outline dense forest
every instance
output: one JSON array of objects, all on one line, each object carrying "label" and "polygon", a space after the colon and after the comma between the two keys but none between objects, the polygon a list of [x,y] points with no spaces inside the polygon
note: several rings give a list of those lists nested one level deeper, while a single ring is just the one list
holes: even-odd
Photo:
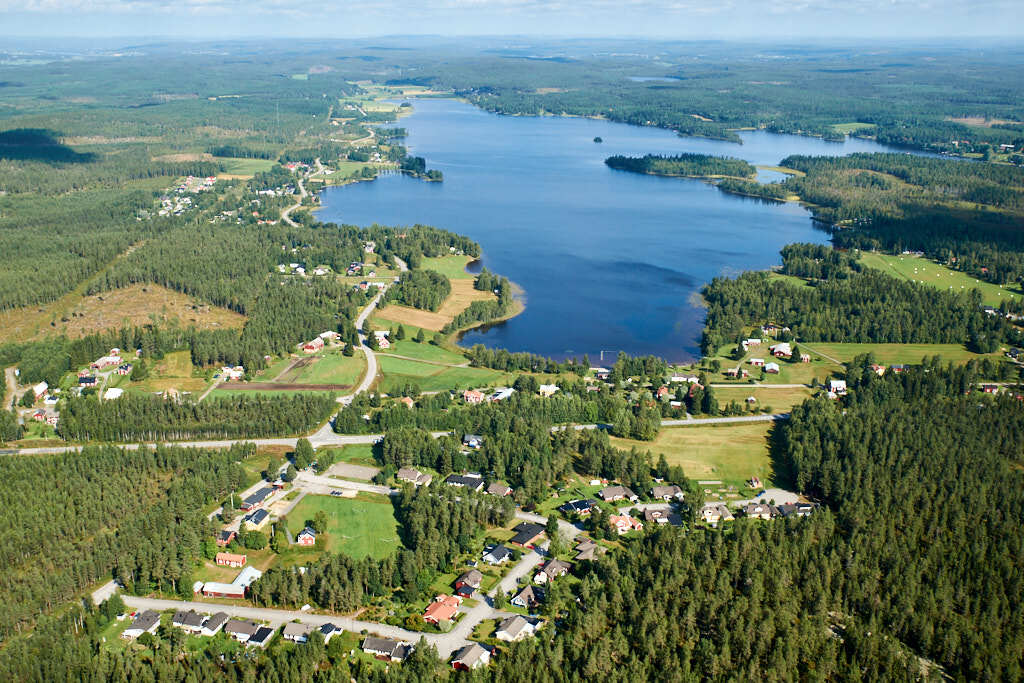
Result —
[{"label": "dense forest", "polygon": [[605,159],[605,164],[614,169],[646,174],[668,176],[703,177],[728,176],[743,178],[752,178],[756,173],[756,168],[744,160],[700,154],[681,154],[673,156],[665,156],[649,154],[641,157],[612,156]]},{"label": "dense forest", "polygon": [[200,541],[214,531],[200,511],[203,505],[226,495],[244,481],[244,472],[236,463],[253,451],[243,445],[217,451],[172,447],[131,451],[105,446],[86,446],[81,452],[35,457],[0,456],[0,468],[5,484],[0,491],[0,501],[5,519],[0,546],[0,589],[5,597],[0,609],[0,631],[5,637],[29,625],[37,615],[61,606],[94,582],[117,577],[127,587],[146,593],[157,587],[191,594],[191,568],[199,553]]},{"label": "dense forest", "polygon": [[805,285],[797,285],[764,272],[747,272],[736,278],[716,278],[702,290],[709,307],[701,344],[704,354],[715,354],[723,345],[733,343],[752,325],[772,322],[790,327],[793,336],[806,341],[899,343],[965,343],[980,352],[992,352],[1001,342],[1018,339],[1020,333],[1000,317],[985,314],[981,306],[981,295],[975,290],[965,293],[953,293],[898,279],[873,269],[858,272],[851,267],[826,268],[803,255],[808,250],[822,250],[813,244],[800,248],[788,248],[784,252],[784,273],[812,279]]},{"label": "dense forest", "polygon": [[448,279],[439,273],[431,270],[411,270],[401,274],[398,282],[387,290],[384,301],[391,303],[396,303],[424,310],[435,311],[439,309],[441,305],[451,292],[451,285]]}]

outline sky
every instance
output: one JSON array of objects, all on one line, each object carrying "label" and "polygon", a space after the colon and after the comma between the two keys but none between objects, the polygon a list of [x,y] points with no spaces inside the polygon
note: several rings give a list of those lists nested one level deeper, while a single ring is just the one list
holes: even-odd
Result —
[{"label": "sky", "polygon": [[320,4],[299,0],[0,0],[0,37],[167,37],[193,39],[281,37],[342,38],[388,35],[430,34],[452,36],[477,35],[531,35],[555,37],[640,37],[678,39],[740,38],[769,40],[799,38],[958,38],[976,36],[1024,38],[1024,0],[329,0]]}]

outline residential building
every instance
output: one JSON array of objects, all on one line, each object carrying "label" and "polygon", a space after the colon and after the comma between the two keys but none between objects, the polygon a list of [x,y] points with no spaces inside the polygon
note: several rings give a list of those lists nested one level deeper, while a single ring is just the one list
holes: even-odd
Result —
[{"label": "residential building", "polygon": [[451,662],[454,669],[466,671],[486,666],[489,662],[491,652],[477,643],[470,643],[456,652],[453,656]]},{"label": "residential building", "polygon": [[416,486],[429,485],[432,480],[432,476],[428,474],[422,473],[415,469],[409,468],[402,468],[397,471],[396,478],[400,481],[412,483]]},{"label": "residential building", "polygon": [[300,532],[296,538],[296,542],[299,546],[308,547],[314,546],[316,542],[316,533],[312,528],[307,526]]},{"label": "residential building", "polygon": [[225,633],[241,643],[248,643],[250,639],[256,634],[260,626],[254,622],[250,621],[230,619],[226,623],[223,628]]},{"label": "residential building", "polygon": [[557,578],[563,576],[569,572],[571,565],[563,561],[556,559],[546,561],[535,575],[533,581],[539,585],[543,585],[553,581]]},{"label": "residential building", "polygon": [[439,595],[435,599],[427,608],[424,614],[424,621],[437,625],[441,621],[449,621],[453,620],[458,611],[458,608],[461,604],[463,598],[452,595]]},{"label": "residential building", "polygon": [[841,395],[847,393],[847,384],[845,380],[834,379],[830,379],[828,383],[828,391],[832,392],[838,395]]},{"label": "residential building", "polygon": [[478,449],[482,446],[483,438],[482,436],[475,434],[465,434],[462,440],[463,445],[469,448]]},{"label": "residential building", "polygon": [[212,636],[219,632],[228,621],[229,619],[228,615],[223,612],[219,612],[206,619],[202,627],[201,634],[205,636]]},{"label": "residential building", "polygon": [[778,363],[773,362],[769,362],[764,365],[764,371],[769,374],[780,374],[780,367]]},{"label": "residential building", "polygon": [[415,403],[413,399],[407,396],[398,399],[398,401],[410,409],[414,407]]},{"label": "residential building", "polygon": [[282,631],[282,637],[287,640],[298,643],[304,643],[308,641],[309,635],[316,629],[315,625],[291,622],[285,625]]},{"label": "residential building", "polygon": [[549,397],[555,394],[559,389],[558,385],[552,384],[541,384],[539,387],[539,394],[543,397]]},{"label": "residential building", "polygon": [[545,526],[529,522],[522,522],[513,529],[516,533],[508,542],[522,546],[530,546],[545,530]]},{"label": "residential building", "polygon": [[559,506],[559,510],[566,514],[574,513],[583,516],[589,515],[594,508],[598,505],[597,501],[590,499],[578,499],[570,501]]},{"label": "residential building", "polygon": [[641,521],[629,515],[611,515],[608,520],[612,527],[616,529],[619,535],[623,535],[634,530],[642,530],[643,524]]},{"label": "residential building", "polygon": [[536,630],[536,625],[534,621],[526,619],[522,616],[516,615],[503,620],[498,624],[494,634],[494,638],[507,642],[513,642],[521,640],[534,634]]},{"label": "residential building", "polygon": [[314,339],[304,343],[302,347],[303,351],[307,353],[315,353],[322,350],[324,347],[324,340],[319,337],[314,338]]},{"label": "residential building", "polygon": [[778,513],[784,517],[806,517],[813,513],[816,506],[811,503],[801,503],[790,503],[777,506]]},{"label": "residential building", "polygon": [[470,490],[479,492],[483,487],[484,480],[482,476],[476,473],[468,473],[464,475],[451,474],[445,479],[445,483],[451,486],[462,487],[466,488]]},{"label": "residential building", "polygon": [[700,511],[700,515],[704,522],[714,527],[720,522],[725,521],[731,521],[735,518],[724,504],[712,502],[704,505]]},{"label": "residential building", "polygon": [[668,501],[673,499],[681,501],[684,497],[684,494],[680,487],[676,485],[662,485],[660,486],[656,486],[651,489],[650,493],[653,498],[659,498]]},{"label": "residential building", "polygon": [[137,638],[144,633],[155,633],[160,622],[160,616],[158,612],[151,610],[145,610],[135,616],[130,626],[122,632],[122,638],[131,639]]},{"label": "residential building", "polygon": [[329,643],[330,639],[335,635],[339,634],[344,630],[331,623],[325,623],[318,628],[324,640],[325,644]]},{"label": "residential building", "polygon": [[226,566],[236,568],[241,568],[247,563],[247,556],[243,554],[238,554],[223,552],[218,552],[215,557],[215,563],[220,566]]},{"label": "residential building", "polygon": [[481,404],[485,399],[484,393],[479,391],[468,389],[463,392],[463,399],[468,404]]},{"label": "residential building", "polygon": [[270,515],[268,511],[264,509],[255,509],[243,518],[243,523],[246,529],[251,530],[259,530],[266,526],[270,519]]},{"label": "residential building", "polygon": [[479,589],[482,583],[483,575],[479,570],[473,569],[464,573],[456,579],[455,584],[456,593],[465,597],[471,595],[475,591]]},{"label": "residential building", "polygon": [[499,482],[494,482],[487,487],[486,492],[491,495],[501,496],[501,497],[509,495],[514,491],[506,485]]},{"label": "residential building", "polygon": [[366,636],[361,647],[363,651],[385,661],[402,661],[413,651],[413,645],[399,641],[385,638],[381,638],[373,636]]},{"label": "residential building", "polygon": [[769,347],[769,350],[773,356],[778,358],[783,357],[788,357],[792,356],[792,348],[790,344],[786,342],[781,342]]},{"label": "residential building", "polygon": [[239,508],[246,511],[257,508],[264,504],[267,499],[273,494],[274,489],[270,487],[263,487],[245,498]]},{"label": "residential building", "polygon": [[248,640],[247,644],[263,648],[269,643],[276,629],[264,626],[260,626],[252,636]]},{"label": "residential building", "polygon": [[766,520],[770,520],[775,514],[773,506],[767,504],[757,503],[749,503],[743,509],[744,515],[748,517]]},{"label": "residential building", "polygon": [[[33,386],[33,393],[36,400],[37,400],[46,394],[49,387],[48,383],[42,380],[41,382]],[[95,378],[93,378],[93,383],[95,383]]]},{"label": "residential building", "polygon": [[204,622],[206,621],[203,616],[191,610],[187,611],[179,610],[172,616],[172,625],[193,634],[202,633]]},{"label": "residential building", "polygon": [[601,549],[599,545],[593,541],[586,538],[574,547],[577,552],[575,559],[576,561],[589,560],[593,560]]},{"label": "residential building", "polygon": [[531,585],[527,585],[510,600],[510,604],[526,609],[532,609],[542,602],[544,597],[543,589]]},{"label": "residential building", "polygon": [[512,551],[502,545],[497,545],[492,548],[483,554],[482,559],[490,565],[500,565],[502,564],[512,557]]},{"label": "residential building", "polygon": [[648,508],[644,510],[644,521],[648,523],[659,524],[667,524],[669,521],[669,511],[662,509],[654,509]]},{"label": "residential building", "polygon": [[757,367],[764,367],[765,363],[764,359],[760,358],[752,358],[747,362],[751,365]]},{"label": "residential building", "polygon": [[640,499],[634,492],[627,487],[623,486],[612,486],[601,489],[597,495],[605,502],[611,502],[625,499],[635,503]]},{"label": "residential building", "polygon": [[217,545],[221,547],[225,547],[230,544],[237,534],[234,530],[226,529],[222,529],[218,534],[216,540]]}]

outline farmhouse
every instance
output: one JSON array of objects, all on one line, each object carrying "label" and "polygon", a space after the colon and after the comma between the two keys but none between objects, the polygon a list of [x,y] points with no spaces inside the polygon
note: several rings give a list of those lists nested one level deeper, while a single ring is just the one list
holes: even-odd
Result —
[{"label": "farmhouse", "polygon": [[133,366],[129,364],[121,364],[116,370],[116,374],[122,376],[126,376],[131,374]]},{"label": "farmhouse", "polygon": [[752,358],[748,361],[750,365],[757,367],[764,367],[765,363],[764,359],[760,358]]},{"label": "farmhouse", "polygon": [[130,626],[123,631],[121,638],[132,639],[137,638],[144,633],[154,634],[159,626],[160,618],[159,613],[152,610],[146,610],[136,615]]},{"label": "farmhouse", "polygon": [[828,390],[838,395],[841,395],[847,393],[847,385],[846,380],[830,379],[828,385]]},{"label": "farmhouse", "polygon": [[378,346],[382,349],[386,349],[390,348],[390,343],[389,339],[390,331],[388,330],[377,330],[373,332]]},{"label": "farmhouse", "polygon": [[457,651],[454,655],[452,661],[453,669],[465,671],[479,668],[488,664],[491,652],[477,643],[472,643]]},{"label": "farmhouse", "polygon": [[780,374],[780,368],[779,364],[774,362],[770,362],[765,364],[764,369],[765,372],[771,374]]},{"label": "farmhouse", "polygon": [[303,343],[302,349],[307,353],[315,353],[322,350],[324,347],[324,340],[320,336],[310,341]]},{"label": "farmhouse", "polygon": [[226,566],[236,568],[241,568],[247,563],[247,556],[243,554],[236,554],[224,552],[220,552],[216,554],[215,561],[218,566]]},{"label": "farmhouse", "polygon": [[427,608],[424,614],[424,621],[437,625],[441,621],[449,621],[453,620],[458,611],[458,608],[461,604],[462,598],[457,596],[439,595],[435,599]]},{"label": "farmhouse", "polygon": [[468,389],[463,392],[463,400],[468,404],[479,404],[483,402],[486,396],[481,392],[476,390]]},{"label": "farmhouse", "polygon": [[769,349],[772,355],[778,358],[792,356],[792,348],[790,344],[785,342],[783,342],[770,346]]},{"label": "farmhouse", "polygon": [[316,542],[316,532],[311,528],[307,526],[300,532],[296,538],[296,542],[299,546],[308,547],[314,546]]}]

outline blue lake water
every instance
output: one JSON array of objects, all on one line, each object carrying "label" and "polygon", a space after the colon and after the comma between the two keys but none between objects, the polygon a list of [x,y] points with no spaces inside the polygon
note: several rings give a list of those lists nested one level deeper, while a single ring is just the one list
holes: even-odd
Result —
[{"label": "blue lake water", "polygon": [[[677,136],[669,131],[580,118],[499,116],[454,100],[417,100],[414,113],[398,123],[408,130],[407,147],[444,174],[444,183],[430,183],[400,175],[324,190],[318,218],[326,222],[393,225],[430,224],[469,236],[483,246],[482,265],[515,281],[524,290],[525,312],[506,322],[468,333],[462,341],[561,358],[588,353],[593,362],[622,350],[632,354],[657,354],[673,362],[697,357],[704,312],[699,303],[699,288],[714,277],[779,264],[779,249],[788,242],[826,242],[828,236],[813,226],[808,211],[796,204],[779,204],[725,194],[703,181],[640,175],[611,170],[602,162],[608,155],[692,152],[739,157],[759,165],[774,165],[790,154],[834,155],[886,150],[885,146],[855,138],[839,144],[814,138],[757,132],[742,132],[743,144]],[[762,180],[779,180],[779,174],[762,172]]]}]

